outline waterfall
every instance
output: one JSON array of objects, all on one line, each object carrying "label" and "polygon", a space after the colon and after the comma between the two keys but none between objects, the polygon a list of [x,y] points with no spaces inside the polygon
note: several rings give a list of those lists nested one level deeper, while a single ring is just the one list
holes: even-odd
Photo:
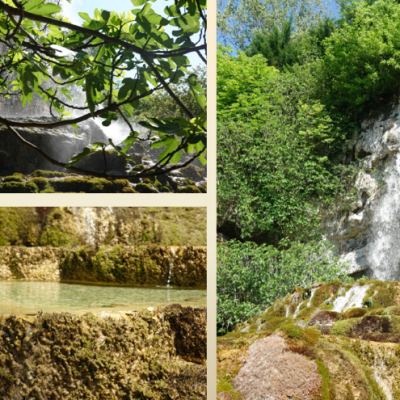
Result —
[{"label": "waterfall", "polygon": [[175,251],[176,251],[175,247],[171,246],[169,248],[171,252],[172,256],[172,258],[169,264],[168,276],[167,283],[167,288],[168,288],[172,287],[170,285],[172,274],[172,270],[174,265],[173,264],[173,260],[175,256]]},{"label": "waterfall", "polygon": [[83,215],[84,229],[85,229],[84,233],[84,237],[86,244],[93,245],[97,244],[96,243],[96,225],[95,221],[96,217],[97,217],[94,209],[92,208],[87,207],[83,208]]},{"label": "waterfall", "polygon": [[375,209],[371,228],[372,238],[369,254],[369,260],[372,279],[387,280],[400,280],[400,177],[400,153],[398,153],[393,164],[389,165],[385,170],[385,174],[387,174],[386,183],[386,190]]},{"label": "waterfall", "polygon": [[332,311],[343,312],[350,308],[357,307],[362,307],[364,298],[368,289],[369,289],[370,285],[358,286],[360,285],[354,285],[351,289],[346,292],[345,296],[341,296],[337,297],[333,304],[333,308]]}]

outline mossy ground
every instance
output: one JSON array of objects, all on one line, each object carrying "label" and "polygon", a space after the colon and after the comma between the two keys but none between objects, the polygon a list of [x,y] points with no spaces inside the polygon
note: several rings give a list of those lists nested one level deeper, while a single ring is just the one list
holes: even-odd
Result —
[{"label": "mossy ground", "polygon": [[[313,394],[315,399],[331,400],[342,399],[386,399],[385,390],[391,393],[392,399],[400,400],[398,385],[400,378],[400,284],[396,282],[363,281],[346,285],[336,282],[318,284],[312,299],[310,300],[311,288],[295,288],[291,294],[285,298],[277,301],[262,314],[238,325],[234,332],[218,338],[218,361],[219,399],[231,398],[228,393],[236,393],[232,381],[238,373],[245,359],[249,345],[263,337],[279,333],[285,337],[288,351],[299,354],[315,362],[322,380],[320,391]],[[339,289],[343,287],[348,290],[356,284],[369,286],[364,302],[363,308],[350,308],[340,313],[324,311],[331,306],[338,295]]]},{"label": "mossy ground", "polygon": [[[207,193],[207,183],[203,182],[197,186],[195,181],[187,178],[183,179],[178,185],[171,177],[165,176],[144,178],[142,182],[134,181],[133,187],[128,179],[109,179],[86,176],[80,176],[76,174],[54,171],[36,170],[30,175],[25,176],[19,173],[5,177],[0,182],[0,193],[160,193],[168,193],[172,192],[189,193]],[[188,170],[185,169],[184,173],[194,174],[196,181],[200,181],[199,176],[204,173],[204,169],[193,166]],[[144,168],[142,164],[137,164],[132,171],[133,175]],[[102,155],[96,153],[96,162],[103,163]],[[117,167],[121,167],[125,164],[125,160],[116,160]],[[92,164],[92,159],[88,161]]]}]

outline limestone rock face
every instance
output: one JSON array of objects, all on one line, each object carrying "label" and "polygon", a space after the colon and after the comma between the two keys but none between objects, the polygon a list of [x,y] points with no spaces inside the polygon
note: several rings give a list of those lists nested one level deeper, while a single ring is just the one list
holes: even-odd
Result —
[{"label": "limestone rock face", "polygon": [[[355,156],[358,161],[359,171],[355,180],[356,196],[348,211],[337,207],[333,215],[325,219],[325,231],[329,240],[335,245],[337,254],[340,254],[342,260],[350,265],[350,274],[362,273],[373,278],[399,280],[400,276],[400,252],[394,249],[398,244],[400,237],[400,203],[396,200],[400,184],[400,106],[393,110],[389,116],[383,116],[379,119],[365,121],[362,126],[362,131],[360,135],[352,144]],[[388,258],[394,259],[389,263]]]}]

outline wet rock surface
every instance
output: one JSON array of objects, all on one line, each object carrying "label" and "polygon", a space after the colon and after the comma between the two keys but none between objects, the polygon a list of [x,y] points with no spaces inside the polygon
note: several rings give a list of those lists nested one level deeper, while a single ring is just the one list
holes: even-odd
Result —
[{"label": "wet rock surface", "polygon": [[400,377],[400,317],[398,313],[400,301],[400,282],[366,281],[346,284],[335,281],[330,283],[322,282],[309,288],[296,288],[287,297],[277,301],[262,314],[236,326],[234,331],[218,338],[218,399],[267,399],[271,400],[292,399],[326,399],[330,400],[365,399],[400,399],[398,384]]},{"label": "wet rock surface", "polygon": [[[0,398],[5,399],[29,398],[40,399],[163,399],[206,399],[206,366],[185,361],[181,357],[182,347],[178,350],[175,345],[176,326],[173,330],[168,319],[169,312],[162,309],[151,311],[126,313],[125,317],[112,318],[108,316],[103,317],[90,314],[79,316],[66,313],[60,314],[41,314],[35,317],[10,317],[0,321]],[[186,340],[205,343],[206,331],[205,310],[188,308],[182,311],[198,322]],[[205,364],[205,358],[201,358],[201,362]]]},{"label": "wet rock surface", "polygon": [[399,206],[397,199],[400,192],[400,106],[396,106],[387,114],[375,119],[363,121],[361,134],[349,144],[349,148],[354,154],[358,171],[354,185],[355,189],[355,198],[350,205],[350,209],[337,207],[333,215],[326,217],[323,232],[336,247],[336,252],[340,255],[342,260],[350,265],[349,273],[357,276],[365,275],[373,279],[388,280],[399,280],[400,253],[397,246],[400,236]]},{"label": "wet rock surface", "polygon": [[15,279],[35,281],[84,282],[97,282],[136,286],[152,286],[159,285],[166,286],[171,268],[171,277],[170,284],[174,286],[205,288],[207,283],[207,247],[179,246],[173,255],[170,246],[161,247],[156,245],[142,246],[127,246],[119,245],[101,247],[85,246],[79,246],[55,248],[51,247],[36,247],[32,248],[15,246],[9,247],[0,247],[0,279]]}]

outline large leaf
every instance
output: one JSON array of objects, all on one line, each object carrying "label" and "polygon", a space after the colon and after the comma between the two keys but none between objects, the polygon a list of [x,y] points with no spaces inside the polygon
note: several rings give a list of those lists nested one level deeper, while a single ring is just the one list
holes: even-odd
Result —
[{"label": "large leaf", "polygon": [[197,80],[197,75],[193,74],[191,74],[188,79],[189,84],[191,88],[192,92],[193,95],[199,105],[203,110],[205,109],[207,104],[207,100],[205,94],[204,95],[204,90],[200,85]]},{"label": "large leaf", "polygon": [[92,151],[89,147],[85,147],[82,151],[83,152],[79,153],[68,160],[71,161],[65,166],[69,167],[73,165],[81,160],[90,154]]},{"label": "large leaf", "polygon": [[53,4],[41,4],[36,7],[31,9],[30,9],[29,13],[30,12],[37,15],[48,15],[60,12],[62,8],[57,5]]}]

